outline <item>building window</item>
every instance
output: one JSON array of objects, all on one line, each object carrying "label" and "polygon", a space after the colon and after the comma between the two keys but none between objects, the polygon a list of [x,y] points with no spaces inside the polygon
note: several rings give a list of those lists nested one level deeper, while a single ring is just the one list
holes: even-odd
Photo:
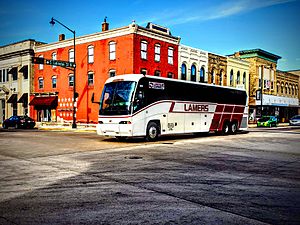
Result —
[{"label": "building window", "polygon": [[186,65],[183,63],[181,67],[181,78],[182,80],[186,80]]},{"label": "building window", "polygon": [[243,83],[245,86],[246,82],[246,72],[244,72],[243,75]]},{"label": "building window", "polygon": [[230,75],[230,86],[233,86],[233,70],[231,70]]},{"label": "building window", "polygon": [[109,77],[113,77],[116,76],[116,70],[110,70],[109,73]]},{"label": "building window", "polygon": [[69,62],[74,62],[74,49],[70,49],[69,52]]},{"label": "building window", "polygon": [[219,85],[221,85],[222,87],[223,77],[223,70],[220,71],[219,80]]},{"label": "building window", "polygon": [[109,45],[109,59],[111,60],[115,60],[116,58],[116,42],[110,42]]},{"label": "building window", "polygon": [[173,74],[174,73],[168,72],[167,77],[169,78],[173,78],[174,77]]},{"label": "building window", "polygon": [[[56,52],[53,52],[52,55],[52,60],[57,60],[57,56]],[[52,68],[55,68],[57,66],[53,65],[52,64]]]},{"label": "building window", "polygon": [[201,67],[200,72],[200,82],[204,83],[203,82],[205,81],[205,71],[204,67]]},{"label": "building window", "polygon": [[159,70],[155,70],[155,71],[154,75],[157,76],[161,76],[161,72]]},{"label": "building window", "polygon": [[90,45],[92,46],[88,46],[88,63],[94,63],[94,46]]},{"label": "building window", "polygon": [[57,77],[56,76],[52,76],[52,88],[57,88]]},{"label": "building window", "polygon": [[196,67],[197,66],[193,65],[191,67],[191,81],[196,81]]},{"label": "building window", "polygon": [[39,89],[43,89],[44,87],[44,79],[40,77],[39,79],[38,77],[38,83]]},{"label": "building window", "polygon": [[156,44],[155,47],[155,61],[158,62],[160,61],[160,44]]},{"label": "building window", "polygon": [[284,94],[284,84],[282,84],[281,87],[281,94]]},{"label": "building window", "polygon": [[94,84],[94,73],[92,72],[88,72],[88,86],[93,86]]},{"label": "building window", "polygon": [[[38,68],[39,70],[43,70],[43,66],[45,65],[42,64],[38,64]],[[43,58],[43,55],[40,55],[37,57],[42,58]]]},{"label": "building window", "polygon": [[145,69],[141,69],[140,72],[141,74],[146,75],[147,74],[147,70]]},{"label": "building window", "polygon": [[212,69],[211,76],[211,84],[214,84],[215,75],[215,71],[216,70]]},{"label": "building window", "polygon": [[147,59],[147,42],[146,41],[142,41],[141,44],[141,59]]},{"label": "building window", "polygon": [[172,47],[169,47],[168,50],[168,63],[173,65],[173,51],[174,51]]},{"label": "building window", "polygon": [[238,71],[237,74],[237,85],[240,84],[240,71]]},{"label": "building window", "polygon": [[295,86],[293,84],[292,91],[292,95],[294,95],[295,91]]},{"label": "building window", "polygon": [[68,78],[69,78],[69,87],[74,87],[74,75],[72,74],[70,74]]}]

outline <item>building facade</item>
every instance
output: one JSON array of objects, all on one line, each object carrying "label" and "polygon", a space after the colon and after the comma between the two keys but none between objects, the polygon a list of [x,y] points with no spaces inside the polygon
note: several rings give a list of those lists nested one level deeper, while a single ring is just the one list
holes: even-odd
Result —
[{"label": "building facade", "polygon": [[247,91],[247,95],[249,96],[249,75],[250,63],[247,61],[236,58],[231,57],[227,57],[227,86],[235,87],[239,88],[244,89]]},{"label": "building facade", "polygon": [[278,105],[277,110],[282,122],[285,122],[293,116],[299,114],[299,81],[299,75],[288,72],[277,70],[276,77],[277,78],[276,89],[278,101]]},{"label": "building facade", "polygon": [[35,46],[41,44],[41,43],[31,39],[0,47],[0,123],[6,118],[8,118],[13,115],[30,115],[30,110],[28,106],[29,96],[33,88],[33,67],[30,59],[34,56],[34,50]]},{"label": "building facade", "polygon": [[217,85],[226,86],[227,84],[227,58],[224,56],[219,55],[212,53],[208,53],[208,83]]},{"label": "building facade", "polygon": [[178,79],[191,81],[202,82],[208,82],[208,52],[203,50],[190,47],[182,45],[180,45],[178,51],[178,61],[179,59],[178,68]]},{"label": "building facade", "polygon": [[[295,108],[299,107],[299,101],[295,94],[297,78],[288,73],[278,72],[277,69],[277,61],[282,57],[260,49],[253,49],[251,50],[240,51],[234,54],[235,57],[248,61],[250,64],[250,71],[249,75],[250,79],[249,92],[249,121],[255,122],[256,119],[264,115],[273,115],[278,116],[279,120],[283,122],[287,121],[296,112]],[[294,94],[290,94],[293,86],[294,83]]]},{"label": "building facade", "polygon": [[[122,74],[140,73],[165,77],[169,77],[177,79],[178,69],[178,47],[180,39],[171,35],[169,29],[150,23],[145,27],[141,27],[134,23],[120,28],[109,30],[106,21],[102,25],[102,31],[97,33],[79,37],[76,38],[76,91],[78,94],[76,101],[76,118],[77,122],[88,123],[96,123],[98,118],[99,104],[94,104],[92,99],[98,103],[102,93],[102,89],[107,78]],[[34,92],[31,98],[30,104],[33,111],[32,117],[38,121],[71,121],[73,116],[73,98],[74,76],[73,71],[69,69],[61,67],[48,65],[36,64],[34,67]],[[74,52],[72,39],[65,40],[61,37],[59,42],[42,45],[37,48],[35,56],[41,58],[74,62]]]}]

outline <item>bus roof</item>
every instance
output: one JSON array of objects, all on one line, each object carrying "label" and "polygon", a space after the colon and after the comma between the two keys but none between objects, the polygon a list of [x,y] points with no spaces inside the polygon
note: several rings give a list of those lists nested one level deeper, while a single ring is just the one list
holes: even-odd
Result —
[{"label": "bus roof", "polygon": [[215,87],[229,89],[244,91],[247,92],[245,91],[247,90],[238,88],[227,86],[222,86],[204,83],[201,83],[192,81],[180,80],[178,79],[161,77],[148,75],[138,74],[126,74],[122,75],[116,75],[118,76],[108,78],[105,83],[108,83],[120,81],[134,81],[138,82],[140,79],[144,77],[152,79],[165,80],[176,82],[188,83],[196,85],[201,85]]}]

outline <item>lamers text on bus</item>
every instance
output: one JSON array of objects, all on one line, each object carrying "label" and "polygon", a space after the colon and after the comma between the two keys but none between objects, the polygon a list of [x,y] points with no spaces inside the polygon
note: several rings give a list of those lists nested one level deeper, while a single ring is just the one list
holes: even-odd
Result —
[{"label": "lamers text on bus", "polygon": [[209,110],[209,109],[208,105],[196,104],[184,104],[184,111],[202,112],[208,112]]}]

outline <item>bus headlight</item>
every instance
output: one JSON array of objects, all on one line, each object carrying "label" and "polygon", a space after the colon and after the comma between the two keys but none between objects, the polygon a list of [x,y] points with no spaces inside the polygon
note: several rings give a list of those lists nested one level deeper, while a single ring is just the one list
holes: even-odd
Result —
[{"label": "bus headlight", "polygon": [[98,121],[99,124],[103,124],[103,121]]}]

